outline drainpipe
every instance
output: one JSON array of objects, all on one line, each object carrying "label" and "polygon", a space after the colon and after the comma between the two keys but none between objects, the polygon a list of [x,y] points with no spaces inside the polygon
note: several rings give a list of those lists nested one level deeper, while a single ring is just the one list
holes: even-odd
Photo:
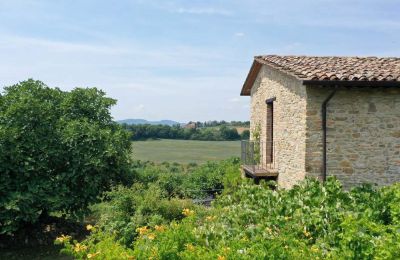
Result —
[{"label": "drainpipe", "polygon": [[322,125],[323,135],[322,139],[323,147],[323,173],[322,178],[323,182],[325,182],[327,178],[327,142],[326,144],[327,136],[327,107],[328,103],[332,98],[335,94],[337,90],[336,89],[332,91],[327,98],[323,101],[321,109],[322,115]]}]

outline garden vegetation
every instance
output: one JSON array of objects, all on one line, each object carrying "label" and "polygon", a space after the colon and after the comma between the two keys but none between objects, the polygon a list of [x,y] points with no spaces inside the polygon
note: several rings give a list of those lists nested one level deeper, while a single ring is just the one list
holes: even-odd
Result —
[{"label": "garden vegetation", "polygon": [[[344,191],[337,180],[330,178],[325,184],[312,180],[307,180],[289,190],[271,190],[270,185],[255,185],[244,181],[233,188],[228,188],[215,201],[211,207],[197,206],[181,202],[177,204],[176,199],[172,199],[158,187],[150,186],[149,192],[156,195],[157,204],[150,195],[149,202],[143,202],[133,210],[135,203],[130,198],[137,196],[118,190],[119,195],[112,198],[106,203],[115,210],[114,219],[131,219],[118,227],[114,221],[100,223],[86,240],[80,243],[69,238],[60,241],[65,247],[64,251],[78,258],[84,259],[95,255],[100,259],[264,259],[400,259],[400,184],[382,188],[376,188],[366,185],[355,188],[350,191]],[[141,212],[138,217],[136,209],[153,215],[144,218]],[[133,236],[127,241],[121,233]],[[143,210],[144,203],[149,207]],[[140,223],[135,219],[146,220]],[[170,204],[167,211],[165,204]],[[180,212],[181,207],[186,207]]]},{"label": "garden vegetation", "polygon": [[[276,189],[273,182],[256,185],[250,180],[240,178],[240,163],[238,158],[198,165],[170,163],[155,164],[150,162],[130,161],[130,133],[112,121],[109,109],[116,101],[106,97],[105,93],[94,88],[78,88],[68,92],[48,87],[39,81],[29,80],[6,88],[0,98],[0,233],[11,235],[28,224],[32,224],[53,213],[78,219],[89,214],[94,221],[86,227],[90,234],[80,242],[70,234],[61,234],[54,243],[64,246],[62,252],[78,259],[311,259],[400,259],[400,184],[379,188],[368,185],[356,187],[349,191],[343,190],[340,182],[331,177],[323,184],[313,179],[307,179],[290,190]],[[203,203],[215,199],[210,205]]]},{"label": "garden vegetation", "polygon": [[97,201],[100,194],[123,179],[130,170],[130,147],[129,134],[113,121],[110,112],[110,107],[115,104],[115,100],[105,97],[105,93],[94,88],[77,88],[69,92],[62,91],[56,88],[49,88],[40,81],[28,80],[6,88],[0,98],[0,234],[10,234],[28,223],[33,223],[53,212],[78,217],[82,216],[87,210],[89,205]]}]

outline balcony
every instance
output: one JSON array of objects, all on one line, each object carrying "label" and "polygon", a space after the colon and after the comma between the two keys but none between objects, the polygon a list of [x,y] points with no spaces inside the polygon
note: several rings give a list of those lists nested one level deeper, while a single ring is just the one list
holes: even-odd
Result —
[{"label": "balcony", "polygon": [[274,177],[278,176],[277,166],[275,154],[275,147],[274,142],[259,141],[253,141],[241,140],[241,154],[242,168],[246,176],[254,178],[270,177]]}]

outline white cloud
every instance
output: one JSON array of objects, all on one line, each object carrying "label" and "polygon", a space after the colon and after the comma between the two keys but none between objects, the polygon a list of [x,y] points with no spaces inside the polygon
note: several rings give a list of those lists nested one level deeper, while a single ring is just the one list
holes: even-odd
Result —
[{"label": "white cloud", "polygon": [[[8,34],[3,34],[0,40],[0,86],[7,86],[28,78],[37,79],[52,87],[57,86],[64,90],[69,90],[77,86],[85,87],[90,86],[97,87],[104,90],[109,96],[118,100],[117,105],[112,108],[112,114],[117,119],[131,118],[162,119],[172,119],[183,122],[193,118],[200,120],[234,120],[247,118],[247,111],[235,104],[228,101],[239,94],[240,84],[246,71],[241,76],[241,70],[228,65],[237,60],[225,59],[226,53],[219,48],[211,50],[207,47],[182,45],[172,46],[144,46],[139,43],[125,39],[103,40],[98,42],[53,40],[53,38],[25,37]],[[234,108],[235,113],[227,113],[222,110],[217,112],[212,108],[220,104],[222,99],[226,105],[231,104]]]},{"label": "white cloud", "polygon": [[135,111],[138,112],[140,112],[144,110],[145,106],[143,104],[139,104],[139,105],[135,107]]},{"label": "white cloud", "polygon": [[116,47],[108,46],[104,45],[86,44],[51,40],[39,38],[26,37],[14,36],[3,36],[1,41],[0,39],[0,47],[5,47],[11,44],[13,47],[20,46],[39,47],[44,48],[48,50],[59,52],[77,52],[107,54],[123,54],[129,52],[127,49],[123,49]]},{"label": "white cloud", "polygon": [[183,7],[175,9],[175,12],[182,14],[188,14],[207,15],[216,15],[229,16],[233,14],[231,11],[224,9],[206,8],[184,8]]},{"label": "white cloud", "polygon": [[242,37],[246,35],[242,32],[236,32],[235,35],[237,37]]}]

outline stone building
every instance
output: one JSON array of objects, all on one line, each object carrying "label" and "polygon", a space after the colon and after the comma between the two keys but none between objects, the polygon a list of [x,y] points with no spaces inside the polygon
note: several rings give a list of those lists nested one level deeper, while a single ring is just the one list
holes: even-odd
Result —
[{"label": "stone building", "polygon": [[243,169],[247,176],[255,178],[276,178],[280,187],[289,188],[307,176],[312,176],[325,180],[327,176],[336,176],[346,188],[362,183],[374,183],[380,185],[385,185],[400,181],[400,58],[354,57],[328,57],[282,56],[269,55],[255,57],[254,61],[241,91],[241,96],[251,96],[251,141],[242,143],[242,151]]}]

